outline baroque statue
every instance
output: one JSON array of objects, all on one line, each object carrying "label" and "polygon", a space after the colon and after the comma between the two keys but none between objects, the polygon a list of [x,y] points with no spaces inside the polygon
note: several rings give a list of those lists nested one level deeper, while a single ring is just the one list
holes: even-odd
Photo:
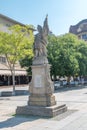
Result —
[{"label": "baroque statue", "polygon": [[34,45],[34,58],[40,57],[43,56],[47,57],[47,51],[46,47],[47,43],[47,37],[49,32],[48,21],[48,17],[47,15],[44,21],[43,27],[39,25],[37,27],[38,32],[35,36]]}]

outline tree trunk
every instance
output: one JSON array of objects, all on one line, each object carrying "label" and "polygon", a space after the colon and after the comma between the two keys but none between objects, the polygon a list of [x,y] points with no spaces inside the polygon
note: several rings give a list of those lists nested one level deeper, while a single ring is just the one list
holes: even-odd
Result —
[{"label": "tree trunk", "polygon": [[71,76],[68,76],[67,78],[67,82],[70,87],[70,82]]},{"label": "tree trunk", "polygon": [[12,78],[13,86],[13,90],[12,95],[15,95],[15,70],[13,66],[12,74]]}]

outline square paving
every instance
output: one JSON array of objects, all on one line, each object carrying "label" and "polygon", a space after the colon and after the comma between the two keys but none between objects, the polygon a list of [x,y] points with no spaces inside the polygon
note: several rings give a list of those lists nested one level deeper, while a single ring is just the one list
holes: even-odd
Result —
[{"label": "square paving", "polygon": [[[18,105],[19,106],[27,105],[28,97],[28,95],[12,96],[4,97],[0,97],[0,130],[29,130],[27,129],[34,130],[54,130],[87,130],[87,87],[85,86],[86,87],[80,86],[82,87],[64,88],[60,89],[56,91],[55,92],[54,94],[56,98],[57,102],[57,104],[60,103],[64,103],[67,105],[68,109],[68,111],[53,118],[48,118],[36,116],[27,116],[20,115],[22,116],[17,116],[15,115],[15,111]],[[24,87],[18,87],[15,89],[23,90],[21,89],[28,90],[28,86]],[[8,90],[7,91],[11,89],[12,88],[2,89],[0,87],[0,92],[4,91]]]}]

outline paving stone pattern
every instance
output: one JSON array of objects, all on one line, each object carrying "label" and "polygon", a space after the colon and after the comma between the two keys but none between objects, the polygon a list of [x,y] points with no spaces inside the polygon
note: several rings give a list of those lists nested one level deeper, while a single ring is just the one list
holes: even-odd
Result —
[{"label": "paving stone pattern", "polygon": [[[55,94],[57,102],[58,103],[66,103],[67,107],[68,107],[68,111],[64,113],[59,115],[59,116],[52,118],[45,118],[37,116],[26,116],[20,115],[22,116],[17,116],[15,115],[15,111],[18,105],[19,106],[27,105],[28,97],[28,95],[23,95],[4,97],[0,97],[0,130],[36,130],[72,130],[87,130],[87,93],[87,87],[85,86],[86,87],[73,88],[63,89],[63,88],[56,91],[55,90]],[[28,86],[24,86],[26,87],[19,87],[15,89],[21,90],[24,89],[24,90],[28,90]],[[1,89],[0,87],[0,91],[6,91],[6,87],[5,89]],[[11,88],[7,89],[8,92]]]}]

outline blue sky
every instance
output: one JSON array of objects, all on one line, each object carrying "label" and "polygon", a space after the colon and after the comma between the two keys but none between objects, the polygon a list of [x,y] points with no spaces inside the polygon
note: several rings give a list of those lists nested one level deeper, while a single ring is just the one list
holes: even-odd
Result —
[{"label": "blue sky", "polygon": [[35,29],[39,23],[39,25],[43,25],[43,22],[45,18],[46,14],[48,14],[48,22],[50,30],[56,35],[58,35],[63,34],[68,32],[69,30],[70,25],[74,25],[78,23],[80,21],[84,19],[87,19],[87,0],[0,0],[0,13],[9,17],[24,24],[31,24],[35,26]]}]

